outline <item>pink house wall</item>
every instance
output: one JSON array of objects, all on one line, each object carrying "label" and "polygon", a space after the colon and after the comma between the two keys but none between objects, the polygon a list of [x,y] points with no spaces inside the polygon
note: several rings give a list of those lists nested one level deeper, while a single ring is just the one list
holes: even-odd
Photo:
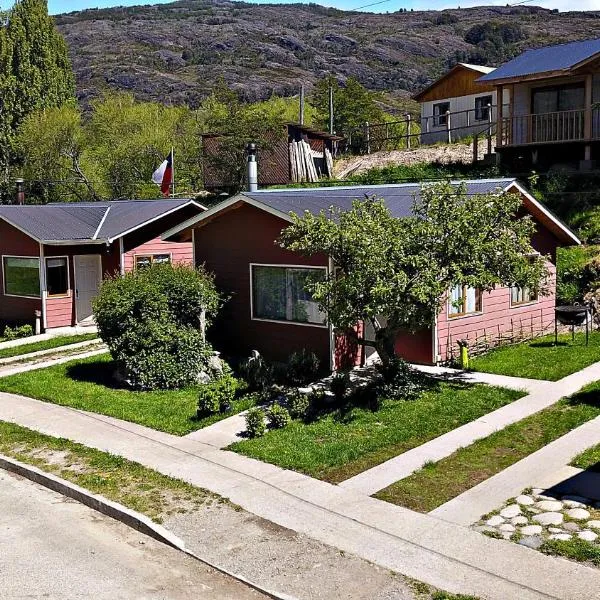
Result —
[{"label": "pink house wall", "polygon": [[136,255],[170,254],[172,264],[187,264],[191,265],[193,262],[193,247],[191,242],[187,243],[168,242],[162,241],[160,237],[157,237],[138,246],[124,253],[123,257],[124,269],[127,273],[134,269]]}]

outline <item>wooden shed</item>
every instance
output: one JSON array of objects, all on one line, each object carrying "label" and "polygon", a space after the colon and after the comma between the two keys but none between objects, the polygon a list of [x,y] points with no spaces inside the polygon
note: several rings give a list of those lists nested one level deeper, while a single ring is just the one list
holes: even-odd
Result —
[{"label": "wooden shed", "polygon": [[[258,163],[258,186],[286,185],[291,183],[312,182],[324,177],[332,177],[333,157],[336,151],[336,144],[344,138],[297,123],[288,123],[281,126],[280,130],[273,133],[270,140],[262,147],[259,143],[257,159]],[[209,191],[221,191],[230,189],[232,184],[225,169],[221,166],[227,158],[222,151],[222,140],[225,134],[208,133],[202,135],[203,176],[205,189]]]}]

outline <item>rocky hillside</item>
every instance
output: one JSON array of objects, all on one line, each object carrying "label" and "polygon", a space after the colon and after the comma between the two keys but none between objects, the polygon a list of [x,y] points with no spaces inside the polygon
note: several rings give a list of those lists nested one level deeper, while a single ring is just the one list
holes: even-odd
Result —
[{"label": "rocky hillside", "polygon": [[600,12],[580,12],[560,13],[533,7],[484,7],[443,11],[401,12],[386,14],[347,12],[311,4],[251,4],[226,0],[182,0],[168,5],[90,10],[57,16],[57,24],[68,41],[77,78],[80,98],[84,101],[106,88],[132,90],[138,98],[195,105],[208,93],[220,76],[250,100],[262,99],[274,93],[289,95],[297,93],[300,81],[310,86],[319,77],[331,72],[341,78],[355,76],[369,88],[407,94],[424,86],[457,60],[487,59],[488,63],[499,62],[524,48],[600,35]]}]

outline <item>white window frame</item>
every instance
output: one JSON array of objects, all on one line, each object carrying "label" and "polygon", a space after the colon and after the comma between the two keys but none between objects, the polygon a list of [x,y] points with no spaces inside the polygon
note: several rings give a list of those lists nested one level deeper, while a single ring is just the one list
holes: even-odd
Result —
[{"label": "white window frame", "polygon": [[[451,103],[448,99],[443,101],[438,101],[432,104],[433,128],[447,128],[448,118],[448,112],[451,112]],[[448,104],[448,110],[443,113],[436,114],[435,110],[437,106],[443,105],[444,104]],[[444,119],[443,123],[440,122],[440,118]]]},{"label": "white window frame", "polygon": [[288,269],[313,270],[323,270],[327,276],[328,271],[328,267],[324,266],[312,266],[292,264],[251,263],[249,263],[250,297],[250,317],[251,321],[276,323],[281,324],[308,327],[315,327],[321,329],[326,329],[330,326],[326,317],[324,324],[314,323],[302,323],[302,322],[254,317],[254,300],[253,277],[253,267],[270,267]]},{"label": "white window frame", "polygon": [[[491,114],[493,118],[493,115],[492,111],[493,109],[493,94],[487,94],[485,95],[479,96],[474,99],[474,120],[478,122],[488,122]],[[489,112],[488,116],[482,118],[478,118],[478,110],[483,111],[487,110]],[[477,101],[486,99],[489,99],[489,103],[485,105],[478,108],[477,105]]]},{"label": "white window frame", "polygon": [[151,257],[151,267],[153,263],[155,256],[169,256],[169,264],[173,264],[172,257],[172,252],[149,252],[147,253],[134,253],[133,258],[133,269],[137,271],[137,258],[142,257]]},{"label": "white window frame", "polygon": [[534,299],[520,302],[513,302],[513,294],[512,292],[514,288],[521,289],[519,286],[509,286],[508,291],[509,289],[509,298],[510,308],[518,308],[526,306],[530,306],[535,304],[539,302],[540,296],[538,291]]},{"label": "white window frame", "polygon": [[[452,299],[452,289],[461,284],[458,284],[450,289],[448,293],[448,299],[447,316],[448,320],[454,320],[466,318],[474,316],[481,315],[484,313],[483,306],[483,291],[478,288],[474,288],[479,298],[479,309],[472,312],[452,313],[453,306]],[[473,286],[462,285],[464,295],[464,289]]]},{"label": "white window frame", "polygon": [[[40,256],[8,255],[2,255],[2,266],[1,264],[2,272],[2,277],[3,281],[2,292],[5,297],[25,298],[32,299],[42,299],[43,295],[42,283],[41,282],[42,261]],[[38,296],[25,295],[11,294],[6,293],[6,276],[4,258],[38,259],[38,272],[40,280],[40,292]]]},{"label": "white window frame", "polygon": [[[53,299],[67,298],[71,297],[71,287],[70,272],[69,255],[61,255],[59,256],[45,256],[43,260],[44,260],[44,278],[45,286],[46,298]],[[66,259],[67,277],[67,291],[62,294],[50,294],[47,288],[48,284],[48,273],[47,260],[62,258]]]}]

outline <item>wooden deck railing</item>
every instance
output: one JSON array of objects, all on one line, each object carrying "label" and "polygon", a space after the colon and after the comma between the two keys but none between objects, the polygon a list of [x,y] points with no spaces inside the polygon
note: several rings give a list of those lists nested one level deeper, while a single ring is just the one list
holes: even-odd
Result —
[{"label": "wooden deck railing", "polygon": [[[586,109],[507,117],[501,120],[500,141],[500,146],[570,142],[586,140],[585,130],[586,116]],[[600,139],[600,113],[599,109],[592,109],[592,120],[591,135],[590,139]]]}]

